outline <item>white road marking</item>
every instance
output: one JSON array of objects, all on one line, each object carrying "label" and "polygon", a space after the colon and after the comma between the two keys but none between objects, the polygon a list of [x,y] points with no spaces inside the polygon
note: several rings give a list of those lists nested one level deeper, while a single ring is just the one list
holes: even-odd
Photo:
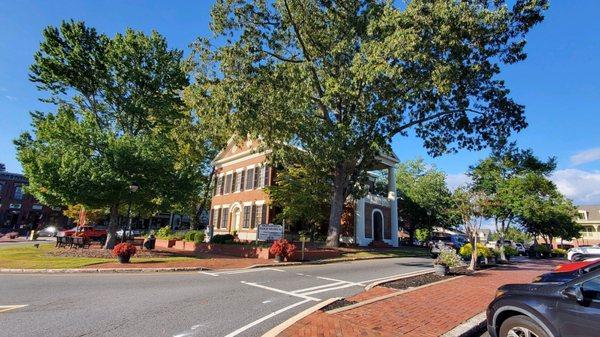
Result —
[{"label": "white road marking", "polygon": [[21,308],[28,306],[29,305],[0,305],[0,313]]},{"label": "white road marking", "polygon": [[326,280],[340,282],[342,282],[354,285],[361,286],[362,286],[362,284],[354,282],[348,281],[337,279],[325,277],[316,276],[318,277],[315,277],[321,279]]},{"label": "white road marking", "polygon": [[266,300],[261,303],[263,304],[269,303],[272,301],[270,300]]},{"label": "white road marking", "polygon": [[303,295],[275,288],[255,283],[241,281],[242,284],[244,284],[264,289],[284,294],[291,296],[302,298],[306,300],[318,301],[322,300],[317,298]]},{"label": "white road marking", "polygon": [[212,273],[204,271],[200,271],[197,273],[204,274],[216,277],[219,276],[218,274],[214,273]]},{"label": "white road marking", "polygon": [[304,295],[310,295],[325,292],[333,290],[341,289],[350,287],[355,286],[357,285],[348,283],[337,287],[334,287],[323,289],[313,291],[304,293],[301,294]]},{"label": "white road marking", "polygon": [[278,310],[244,326],[240,328],[225,336],[226,337],[232,337],[237,335],[249,329],[258,324],[262,323],[262,322],[279,314],[295,307],[301,305],[310,301],[309,299],[305,299],[305,300],[298,302]]},{"label": "white road marking", "polygon": [[343,281],[338,281],[340,282],[336,282],[318,286],[300,289],[292,291],[294,293],[301,293],[307,291],[324,288],[332,286],[335,286],[340,285],[346,283]]}]

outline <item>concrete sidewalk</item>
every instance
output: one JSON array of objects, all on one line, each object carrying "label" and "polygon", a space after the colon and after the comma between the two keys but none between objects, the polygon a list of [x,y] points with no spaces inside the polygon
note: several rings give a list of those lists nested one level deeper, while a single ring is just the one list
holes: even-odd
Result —
[{"label": "concrete sidewalk", "polygon": [[[485,310],[500,285],[511,283],[529,283],[535,276],[553,269],[557,261],[527,261],[520,263],[481,271],[473,275],[460,277],[422,288],[348,310],[332,314],[318,311],[304,318],[282,332],[279,336],[389,336],[439,336],[451,330],[456,326]],[[388,288],[376,287],[366,292],[348,300],[361,301],[396,292]]]}]

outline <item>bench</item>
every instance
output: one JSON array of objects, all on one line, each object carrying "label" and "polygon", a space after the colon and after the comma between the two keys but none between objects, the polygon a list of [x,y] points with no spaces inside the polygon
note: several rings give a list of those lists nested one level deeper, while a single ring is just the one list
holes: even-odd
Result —
[{"label": "bench", "polygon": [[89,248],[91,244],[91,242],[88,238],[82,237],[68,237],[70,236],[58,237],[57,235],[56,240],[57,240],[55,246],[56,247],[60,248],[65,247],[74,248],[72,247],[79,248]]}]

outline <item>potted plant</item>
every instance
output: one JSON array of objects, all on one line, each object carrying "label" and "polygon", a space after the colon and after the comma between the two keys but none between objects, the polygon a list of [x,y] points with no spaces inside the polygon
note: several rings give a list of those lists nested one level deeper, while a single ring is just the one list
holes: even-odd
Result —
[{"label": "potted plant", "polygon": [[285,259],[290,258],[294,252],[296,247],[285,239],[281,239],[274,242],[271,246],[269,250],[270,254],[275,255],[275,262],[281,262]]},{"label": "potted plant", "polygon": [[113,254],[117,256],[120,263],[129,263],[130,261],[131,256],[135,255],[136,251],[136,247],[133,244],[129,243],[121,243],[117,245],[116,245],[113,250]]},{"label": "potted plant", "polygon": [[444,248],[439,254],[437,258],[433,261],[435,275],[436,274],[440,276],[444,276],[448,274],[450,268],[458,267],[462,265],[461,258],[454,249],[450,248]]}]

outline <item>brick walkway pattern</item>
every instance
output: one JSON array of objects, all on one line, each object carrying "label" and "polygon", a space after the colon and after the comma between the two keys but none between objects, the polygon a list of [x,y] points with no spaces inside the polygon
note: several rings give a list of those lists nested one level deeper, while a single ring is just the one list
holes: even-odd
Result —
[{"label": "brick walkway pattern", "polygon": [[[510,283],[529,283],[536,276],[552,269],[557,263],[553,261],[533,261],[481,271],[473,275],[461,277],[438,284],[408,292],[404,294],[335,314],[329,314],[319,311],[308,316],[282,332],[279,336],[320,336],[324,337],[335,336],[349,337],[354,336],[414,336],[427,337],[439,336],[472,317],[484,311],[493,298],[498,287]],[[392,292],[388,288],[376,287],[371,290],[348,299],[360,301]]]}]

